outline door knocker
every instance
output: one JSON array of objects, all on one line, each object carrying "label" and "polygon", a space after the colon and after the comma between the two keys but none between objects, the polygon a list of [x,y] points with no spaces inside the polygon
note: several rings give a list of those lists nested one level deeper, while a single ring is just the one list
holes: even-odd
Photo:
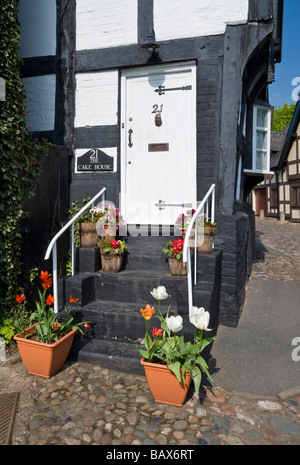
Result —
[{"label": "door knocker", "polygon": [[155,124],[158,128],[159,127],[162,125],[162,120],[160,111],[159,113],[158,111],[155,115]]}]

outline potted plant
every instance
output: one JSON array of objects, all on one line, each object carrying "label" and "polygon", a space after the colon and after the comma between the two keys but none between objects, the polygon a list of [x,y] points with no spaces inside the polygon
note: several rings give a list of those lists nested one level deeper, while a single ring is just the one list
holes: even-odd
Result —
[{"label": "potted plant", "polygon": [[205,214],[201,214],[198,218],[197,223],[198,221],[197,248],[198,253],[211,253],[212,251],[213,243],[215,236],[217,228],[217,223],[210,220]]},{"label": "potted plant", "polygon": [[[177,218],[174,225],[175,229],[177,229],[184,239],[186,232],[191,222],[193,216],[196,210],[192,209],[191,210],[187,210],[185,213],[181,213]],[[190,236],[193,237],[193,235]]]},{"label": "potted plant", "polygon": [[[13,338],[17,343],[20,355],[28,373],[42,377],[49,378],[62,368],[71,348],[76,331],[81,330],[80,325],[89,330],[89,325],[84,322],[73,324],[73,318],[70,314],[71,310],[66,311],[64,320],[60,322],[52,307],[55,298],[49,294],[46,298],[46,294],[52,283],[51,273],[41,271],[40,278],[42,282],[43,292],[38,289],[39,299],[36,303],[36,310],[32,312],[29,318],[29,327],[24,327],[23,308],[25,298],[24,294],[15,296],[16,301],[21,306],[15,316],[15,320],[14,324],[18,332]],[[74,303],[78,300],[70,296],[70,303]]]},{"label": "potted plant", "polygon": [[[75,236],[74,238],[76,246],[85,248],[90,247],[96,247],[98,236],[96,228],[96,224],[99,218],[99,217],[96,213],[95,215],[93,209],[83,211],[82,215],[76,220],[77,229],[76,227],[74,234]],[[83,199],[81,204],[74,198],[72,202],[72,207],[69,211],[69,219],[71,219],[75,214],[79,212],[84,205],[92,198],[88,196],[88,197]]]},{"label": "potted plant", "polygon": [[124,254],[128,247],[125,245],[125,241],[111,240],[110,236],[105,236],[98,239],[97,244],[100,250],[102,269],[105,272],[109,272],[116,273],[120,271],[123,262]]},{"label": "potted plant", "polygon": [[175,316],[173,315],[169,316],[170,305],[165,318],[162,314],[160,308],[160,301],[166,299],[168,295],[164,286],[159,286],[150,293],[158,302],[159,315],[156,315],[160,322],[160,328],[153,327],[152,332],[152,339],[148,332],[148,325],[155,312],[154,308],[147,304],[145,308],[140,310],[146,322],[146,329],[144,342],[145,349],[138,349],[142,357],[141,363],[144,367],[148,384],[156,402],[164,403],[171,405],[182,406],[188,391],[191,382],[193,382],[196,393],[199,393],[203,371],[211,381],[213,381],[209,373],[207,364],[201,354],[205,347],[214,341],[215,337],[203,338],[203,331],[212,331],[208,328],[210,315],[202,306],[201,308],[193,307],[190,321],[195,327],[194,339],[193,343],[184,341],[184,336],[178,334],[183,328],[183,321],[180,315]]},{"label": "potted plant", "polygon": [[111,202],[106,202],[103,208],[99,206],[91,210],[92,213],[97,216],[97,232],[100,237],[108,236],[115,240],[119,227],[124,224],[124,220],[119,211]]},{"label": "potted plant", "polygon": [[176,276],[181,276],[187,274],[187,263],[183,263],[182,257],[183,253],[184,240],[181,238],[173,241],[169,241],[166,248],[163,249],[163,252],[167,254],[170,271],[171,275]]},{"label": "potted plant", "polygon": [[[202,213],[198,215],[196,222],[197,224],[197,253],[211,253],[214,237],[216,233],[217,227],[217,222],[211,222],[209,218],[204,214]],[[186,233],[189,226],[191,222],[192,218],[195,213],[194,209],[190,210],[185,211],[187,212],[179,215],[174,224],[175,228],[181,232],[183,239],[185,239]],[[195,243],[195,225],[194,223],[190,237],[190,244],[192,253],[194,251]]]}]

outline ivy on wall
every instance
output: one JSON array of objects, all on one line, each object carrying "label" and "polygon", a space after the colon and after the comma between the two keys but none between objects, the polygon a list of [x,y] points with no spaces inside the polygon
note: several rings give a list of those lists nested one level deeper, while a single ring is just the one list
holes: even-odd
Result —
[{"label": "ivy on wall", "polygon": [[21,271],[21,265],[20,261],[22,241],[21,232],[21,223],[27,214],[23,207],[24,201],[34,195],[37,181],[40,171],[41,162],[48,152],[48,143],[42,144],[31,135],[25,117],[25,94],[21,77],[21,69],[22,61],[19,57],[20,26],[17,18],[19,6],[19,0],[1,0],[0,19],[0,76],[6,81],[6,101],[0,103],[0,309],[0,313],[10,311],[14,300],[14,296],[19,292],[18,281]]}]

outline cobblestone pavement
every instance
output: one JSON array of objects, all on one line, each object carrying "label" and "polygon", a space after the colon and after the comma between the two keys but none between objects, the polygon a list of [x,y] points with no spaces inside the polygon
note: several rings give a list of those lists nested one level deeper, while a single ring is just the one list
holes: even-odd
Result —
[{"label": "cobblestone pavement", "polygon": [[[296,389],[281,393],[277,396],[258,396],[235,392],[226,392],[221,386],[202,392],[199,398],[191,391],[183,407],[173,407],[155,403],[149,390],[145,377],[116,372],[88,363],[67,362],[62,370],[50,379],[46,379],[28,375],[17,353],[8,356],[7,362],[0,362],[0,392],[20,392],[12,439],[12,445],[106,445],[111,446],[124,445],[133,446],[146,445],[158,448],[165,445],[176,447],[207,445],[300,445],[300,391]],[[272,247],[284,255],[276,255],[266,252],[264,262],[256,263],[253,271],[254,279],[275,277],[279,279],[298,280],[300,254],[299,239],[300,225],[284,224],[267,220],[257,220],[257,234],[266,247]]]},{"label": "cobblestone pavement", "polygon": [[287,222],[281,223],[277,220],[269,219],[256,219],[256,238],[258,242],[262,244],[261,250],[263,250],[264,258],[256,262],[253,267],[253,278],[268,279],[275,279],[300,283],[300,224]]}]

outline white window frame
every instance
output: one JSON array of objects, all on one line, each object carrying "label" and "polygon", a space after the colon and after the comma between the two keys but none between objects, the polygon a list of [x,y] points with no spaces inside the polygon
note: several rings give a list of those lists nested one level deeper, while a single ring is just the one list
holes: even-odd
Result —
[{"label": "white window frame", "polygon": [[[243,169],[244,173],[249,176],[253,176],[262,175],[266,179],[268,179],[274,175],[274,172],[270,171],[271,144],[271,126],[272,112],[272,108],[266,104],[266,105],[253,104],[253,120],[252,151],[252,169]],[[265,169],[258,169],[256,164],[257,160],[256,151],[257,153],[256,136],[258,130],[267,132],[267,148],[263,150],[267,153],[267,163]],[[257,126],[257,109],[261,109],[268,112],[267,121],[267,126],[263,127]],[[262,150],[261,148],[257,150]]]},{"label": "white window frame", "polygon": [[[271,149],[270,151],[271,139],[271,108],[266,107],[261,105],[253,105],[253,137],[252,142],[253,140],[252,147],[252,171],[259,171],[263,173],[270,173],[270,157]],[[267,137],[267,149],[257,149],[256,141],[257,131],[262,131],[266,133]],[[259,109],[263,110],[267,112],[267,126],[261,127],[257,125],[257,113]],[[267,163],[264,169],[257,169],[257,150],[261,151],[266,153],[266,159]]]}]

